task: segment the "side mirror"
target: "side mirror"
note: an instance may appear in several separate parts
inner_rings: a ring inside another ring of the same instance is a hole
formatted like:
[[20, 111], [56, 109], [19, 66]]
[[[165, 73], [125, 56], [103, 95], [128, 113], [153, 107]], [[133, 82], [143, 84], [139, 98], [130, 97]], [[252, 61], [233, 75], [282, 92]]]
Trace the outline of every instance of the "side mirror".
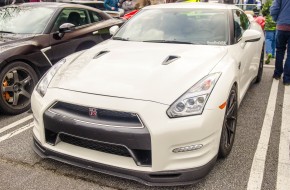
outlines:
[[71, 32], [75, 29], [75, 25], [70, 23], [66, 23], [62, 24], [59, 28], [59, 32], [62, 33], [67, 33]]
[[117, 34], [115, 33], [119, 30], [119, 26], [115, 25], [116, 26], [112, 26], [109, 30], [110, 34], [112, 35]]
[[257, 30], [250, 29], [246, 30], [243, 34], [242, 39], [244, 42], [255, 42], [260, 40], [262, 36], [261, 32], [255, 31]]

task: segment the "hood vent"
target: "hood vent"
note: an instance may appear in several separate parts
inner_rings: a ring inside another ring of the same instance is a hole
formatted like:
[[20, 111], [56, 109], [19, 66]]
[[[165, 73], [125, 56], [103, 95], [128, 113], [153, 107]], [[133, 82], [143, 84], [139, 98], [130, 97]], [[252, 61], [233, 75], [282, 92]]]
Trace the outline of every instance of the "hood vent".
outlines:
[[163, 61], [162, 65], [167, 65], [171, 63], [180, 58], [179, 56], [175, 56], [171, 55], [169, 56]]
[[104, 55], [110, 51], [105, 50], [103, 51], [101, 51], [94, 56], [93, 59], [96, 59]]

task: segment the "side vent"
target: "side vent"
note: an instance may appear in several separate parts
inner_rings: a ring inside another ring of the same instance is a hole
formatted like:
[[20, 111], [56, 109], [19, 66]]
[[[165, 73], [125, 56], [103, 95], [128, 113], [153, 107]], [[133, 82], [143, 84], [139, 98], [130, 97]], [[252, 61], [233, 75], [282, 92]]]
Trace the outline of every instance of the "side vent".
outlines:
[[106, 51], [101, 51], [96, 54], [93, 58], [94, 59], [96, 59], [104, 55], [110, 51], [108, 51], [104, 50]]
[[167, 65], [171, 63], [180, 58], [179, 56], [175, 56], [171, 55], [169, 56], [163, 61], [162, 65]]

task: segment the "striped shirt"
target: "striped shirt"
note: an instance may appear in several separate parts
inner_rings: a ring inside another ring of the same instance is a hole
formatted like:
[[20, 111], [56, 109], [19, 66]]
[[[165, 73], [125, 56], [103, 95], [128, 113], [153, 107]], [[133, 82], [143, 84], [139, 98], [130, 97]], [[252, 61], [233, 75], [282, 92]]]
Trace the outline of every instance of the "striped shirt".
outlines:
[[286, 24], [281, 24], [283, 25], [277, 25], [276, 29], [278, 30], [285, 31], [290, 31], [290, 25]]

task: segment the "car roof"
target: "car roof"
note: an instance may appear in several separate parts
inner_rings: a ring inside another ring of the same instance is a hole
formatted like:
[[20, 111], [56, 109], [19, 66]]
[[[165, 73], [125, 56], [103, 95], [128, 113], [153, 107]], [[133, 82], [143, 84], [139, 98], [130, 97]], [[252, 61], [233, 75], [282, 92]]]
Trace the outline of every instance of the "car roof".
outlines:
[[227, 10], [234, 9], [238, 9], [242, 10], [240, 8], [234, 5], [218, 3], [193, 3], [184, 2], [180, 3], [176, 3], [160, 4], [156, 5], [148, 6], [142, 9], [164, 9], [162, 8], [167, 9], [165, 8], [172, 9], [170, 8], [179, 9], [195, 8], [202, 9], [216, 9]]
[[63, 6], [63, 3], [47, 2], [40, 2], [36, 3], [27, 3], [12, 5], [15, 6], [22, 6], [37, 7], [59, 7]]
[[91, 9], [93, 8], [79, 4], [71, 3], [67, 3], [51, 2], [39, 2], [37, 3], [26, 3], [15, 5], [12, 6], [21, 6], [38, 7], [48, 7], [55, 8], [72, 7], [77, 7], [81, 8]]
[[72, 1], [65, 0], [61, 0], [58, 2], [65, 3], [71, 3], [86, 4], [104, 4], [104, 2], [102, 1], [96, 1], [82, 0], [70, 0]]

